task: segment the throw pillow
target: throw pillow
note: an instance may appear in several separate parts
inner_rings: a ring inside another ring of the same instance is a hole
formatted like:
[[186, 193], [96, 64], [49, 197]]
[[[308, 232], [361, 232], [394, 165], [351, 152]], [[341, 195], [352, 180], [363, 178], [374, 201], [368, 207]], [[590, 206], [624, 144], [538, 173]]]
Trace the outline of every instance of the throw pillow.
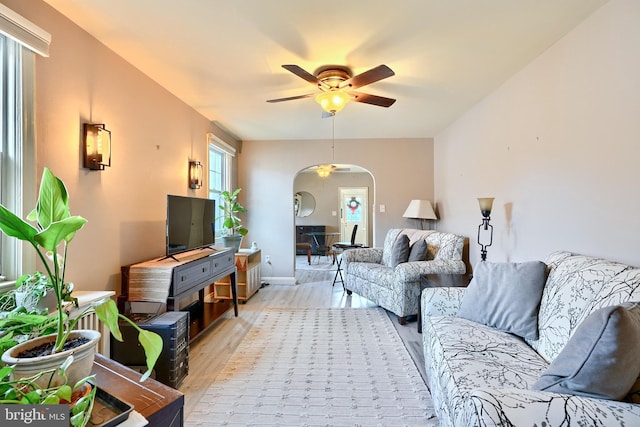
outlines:
[[533, 390], [539, 390], [604, 399], [622, 400], [630, 391], [640, 374], [640, 321], [640, 303], [630, 302], [615, 306], [605, 307], [591, 313], [578, 327], [564, 348], [533, 386]]
[[409, 236], [402, 234], [397, 237], [393, 244], [392, 249], [390, 264], [391, 267], [394, 268], [401, 263], [407, 262], [409, 255]]
[[409, 255], [408, 262], [417, 261], [425, 261], [427, 253], [427, 244], [425, 240], [421, 239], [415, 243], [411, 246]]
[[518, 263], [500, 263], [480, 262], [475, 268], [473, 278], [465, 292], [459, 311], [458, 316], [525, 338], [534, 340], [538, 338], [538, 312], [546, 278], [546, 265], [539, 261]]

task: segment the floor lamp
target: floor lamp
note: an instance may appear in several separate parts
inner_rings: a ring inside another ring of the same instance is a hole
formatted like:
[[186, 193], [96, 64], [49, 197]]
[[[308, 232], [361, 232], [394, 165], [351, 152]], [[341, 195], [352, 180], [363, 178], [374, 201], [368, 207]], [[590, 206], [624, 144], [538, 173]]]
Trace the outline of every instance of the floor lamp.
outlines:
[[420, 229], [424, 229], [423, 226], [423, 220], [436, 220], [438, 219], [435, 213], [431, 204], [428, 200], [412, 200], [403, 215], [403, 217], [408, 218], [412, 218], [420, 220]]
[[[482, 216], [483, 216], [482, 223], [478, 227], [478, 233], [477, 242], [481, 247], [481, 260], [486, 261], [487, 252], [486, 248], [492, 245], [492, 241], [493, 231], [493, 227], [490, 223], [490, 216], [494, 199], [495, 198], [478, 198], [478, 200]], [[488, 243], [484, 243], [481, 239], [481, 235], [484, 232], [489, 234]]]

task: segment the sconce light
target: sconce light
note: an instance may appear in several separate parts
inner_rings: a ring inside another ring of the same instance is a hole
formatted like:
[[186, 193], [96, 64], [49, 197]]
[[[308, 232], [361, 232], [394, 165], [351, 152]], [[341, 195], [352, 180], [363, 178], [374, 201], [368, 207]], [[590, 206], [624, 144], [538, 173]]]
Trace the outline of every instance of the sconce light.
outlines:
[[105, 128], [105, 124], [94, 124], [84, 123], [84, 139], [83, 143], [84, 153], [84, 167], [93, 170], [103, 170], [107, 167], [111, 167], [111, 132]]
[[202, 187], [202, 181], [203, 167], [200, 161], [189, 161], [189, 187], [192, 189], [198, 189]]
[[431, 204], [428, 200], [411, 200], [411, 201], [403, 215], [403, 217], [408, 218], [420, 219], [420, 228], [423, 229], [423, 220], [436, 220], [438, 219], [435, 213]]
[[[477, 242], [481, 247], [481, 260], [486, 261], [487, 252], [486, 248], [491, 246], [492, 242], [493, 230], [493, 226], [489, 224], [491, 211], [494, 198], [478, 198], [478, 200], [482, 216], [483, 216], [482, 223], [478, 227], [478, 233]], [[488, 243], [484, 243], [481, 239], [481, 234], [483, 234], [483, 231], [489, 233]]]

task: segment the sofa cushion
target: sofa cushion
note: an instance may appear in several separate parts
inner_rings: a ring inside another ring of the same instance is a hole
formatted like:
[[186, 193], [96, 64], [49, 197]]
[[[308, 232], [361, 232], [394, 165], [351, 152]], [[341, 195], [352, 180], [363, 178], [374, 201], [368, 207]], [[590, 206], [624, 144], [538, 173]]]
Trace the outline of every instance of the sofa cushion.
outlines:
[[394, 268], [401, 263], [407, 262], [410, 253], [409, 240], [409, 236], [402, 234], [397, 237], [392, 247], [390, 266]]
[[439, 260], [450, 259], [461, 260], [464, 246], [464, 237], [449, 233], [443, 233], [437, 232], [429, 235], [425, 238], [428, 247], [427, 252], [427, 260]]
[[500, 263], [480, 262], [474, 271], [474, 276], [465, 293], [458, 316], [484, 324], [528, 339], [538, 339], [538, 310], [545, 282], [545, 275], [546, 265], [539, 261], [518, 263]]
[[[565, 346], [578, 325], [597, 307], [597, 298], [604, 299], [603, 291], [607, 293], [612, 292], [610, 281], [619, 274], [630, 268], [629, 266], [599, 258], [569, 253], [553, 253], [546, 261], [552, 266], [543, 294], [538, 317], [539, 327], [539, 339], [528, 343], [549, 362], [553, 361]], [[628, 294], [621, 296], [626, 300], [640, 300], [640, 294]], [[606, 305], [614, 305], [618, 302], [611, 302]], [[559, 258], [558, 262], [553, 261]]]
[[426, 240], [419, 240], [411, 246], [409, 255], [408, 262], [422, 261], [426, 261], [427, 251], [427, 245]]
[[620, 305], [602, 308], [590, 314], [578, 327], [566, 346], [534, 385], [533, 389], [565, 394], [571, 394], [596, 398], [620, 400], [625, 397], [640, 374], [640, 310], [640, 303], [628, 302]]
[[441, 425], [446, 426], [453, 425], [457, 426], [478, 425], [463, 421], [465, 413], [464, 408], [468, 403], [467, 395], [477, 388], [484, 387], [496, 389], [528, 389], [549, 365], [520, 338], [462, 318], [450, 316], [425, 316], [423, 320], [423, 332], [425, 365], [428, 384]]

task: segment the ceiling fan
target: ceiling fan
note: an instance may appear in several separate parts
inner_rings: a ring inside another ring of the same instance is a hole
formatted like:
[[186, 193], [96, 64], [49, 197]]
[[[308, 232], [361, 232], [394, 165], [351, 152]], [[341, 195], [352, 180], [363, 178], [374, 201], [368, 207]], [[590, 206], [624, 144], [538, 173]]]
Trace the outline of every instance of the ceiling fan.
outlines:
[[323, 164], [315, 166], [309, 168], [310, 171], [314, 171], [321, 177], [325, 177], [329, 176], [332, 172], [347, 172], [351, 171], [351, 168], [339, 165], [329, 164]]
[[396, 101], [395, 99], [354, 91], [361, 87], [395, 75], [393, 71], [386, 65], [380, 65], [355, 76], [347, 66], [329, 65], [318, 68], [313, 75], [297, 65], [282, 65], [283, 68], [312, 84], [317, 85], [321, 92], [290, 97], [267, 100], [267, 102], [273, 103], [307, 98], [315, 96], [316, 100], [329, 115], [333, 115], [338, 112], [350, 101], [360, 102], [383, 107], [390, 107]]

